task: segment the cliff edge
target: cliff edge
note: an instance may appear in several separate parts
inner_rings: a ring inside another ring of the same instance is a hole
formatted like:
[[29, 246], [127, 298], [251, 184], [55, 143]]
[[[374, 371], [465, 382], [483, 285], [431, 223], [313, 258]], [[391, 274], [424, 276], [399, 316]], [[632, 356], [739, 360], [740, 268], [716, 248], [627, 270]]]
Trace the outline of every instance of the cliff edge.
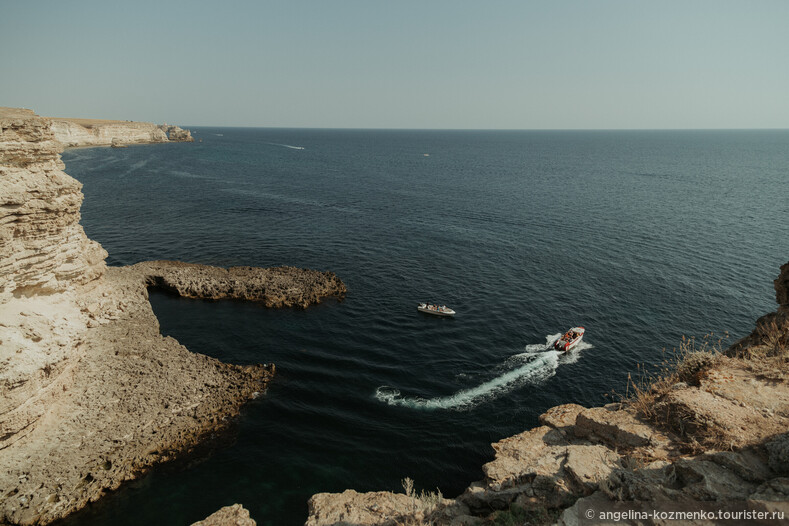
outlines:
[[[659, 375], [630, 384], [634, 394], [621, 402], [589, 409], [572, 403], [551, 408], [540, 416], [540, 426], [494, 443], [495, 458], [483, 466], [484, 479], [473, 483], [456, 499], [443, 499], [440, 494], [416, 494], [405, 480], [406, 495], [388, 492], [362, 493], [352, 492], [315, 494], [310, 500], [307, 526], [352, 525], [393, 525], [584, 524], [664, 524], [659, 520], [629, 520], [624, 514], [631, 511], [752, 511], [789, 513], [789, 262], [775, 281], [778, 310], [759, 319], [753, 333], [725, 350], [713, 344], [686, 339], [674, 361]], [[621, 513], [620, 519], [599, 519], [604, 511]], [[717, 524], [718, 518], [694, 523]]]
[[65, 147], [106, 146], [121, 146], [131, 144], [144, 144], [174, 142], [194, 142], [190, 130], [185, 130], [177, 126], [163, 125], [141, 122], [93, 119], [55, 118], [50, 118], [52, 132], [55, 140]]
[[[242, 404], [264, 390], [274, 371], [273, 365], [231, 365], [189, 351], [174, 339], [162, 336], [148, 299], [148, 286], [159, 286], [194, 297], [234, 297], [254, 299], [275, 305], [305, 307], [329, 295], [343, 296], [346, 286], [332, 274], [300, 269], [256, 269], [244, 266], [241, 271], [172, 262], [150, 262], [127, 267], [107, 267], [102, 247], [87, 238], [80, 224], [81, 184], [66, 174], [59, 154], [64, 145], [53, 134], [54, 123], [27, 110], [0, 108], [0, 403], [0, 523], [45, 524], [70, 514], [157, 464], [190, 449], [230, 421]], [[235, 297], [230, 289], [247, 292]]]

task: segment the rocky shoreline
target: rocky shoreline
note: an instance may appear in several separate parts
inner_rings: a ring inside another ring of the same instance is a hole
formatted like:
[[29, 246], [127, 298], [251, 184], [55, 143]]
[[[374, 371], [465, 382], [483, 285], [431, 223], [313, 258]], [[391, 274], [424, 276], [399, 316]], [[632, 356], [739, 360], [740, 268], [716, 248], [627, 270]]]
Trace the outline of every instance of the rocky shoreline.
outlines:
[[297, 307], [306, 308], [310, 305], [320, 303], [323, 298], [330, 297], [343, 298], [347, 291], [345, 285], [334, 273], [291, 267], [258, 268], [254, 267], [234, 267], [226, 268], [172, 261], [154, 261], [138, 263], [129, 268], [135, 272], [139, 272], [148, 285], [189, 298], [214, 299], [236, 299], [262, 302], [268, 307]]
[[172, 338], [162, 336], [148, 299], [148, 287], [162, 287], [189, 297], [251, 299], [275, 307], [289, 306], [306, 307], [328, 296], [343, 296], [346, 287], [334, 274], [294, 268], [260, 269], [245, 267], [226, 269], [175, 262], [148, 262], [126, 267], [106, 267], [104, 248], [86, 237], [80, 223], [81, 185], [65, 173], [59, 154], [65, 145], [52, 134], [53, 122], [28, 110], [0, 108], [0, 373], [0, 522], [12, 524], [45, 524], [64, 517], [158, 464], [188, 451], [231, 422], [244, 402], [264, 391], [275, 370], [272, 364], [231, 365], [190, 351]]
[[[292, 268], [215, 267], [163, 260], [107, 269], [104, 249], [86, 237], [80, 223], [81, 185], [65, 173], [59, 154], [70, 139], [56, 138], [53, 122], [28, 110], [0, 108], [0, 467], [0, 522], [14, 524], [47, 524], [77, 510], [149, 469], [197, 446], [206, 437], [226, 427], [246, 401], [264, 391], [275, 370], [272, 364], [231, 365], [191, 352], [172, 338], [162, 336], [148, 299], [148, 287], [157, 287], [186, 297], [259, 301], [270, 307], [305, 307], [346, 293], [345, 285], [332, 273]], [[669, 375], [635, 387], [636, 396], [604, 407], [585, 408], [571, 403], [551, 408], [540, 417], [540, 426], [494, 443], [495, 458], [483, 467], [484, 478], [453, 500], [431, 493], [354, 492], [316, 494], [310, 499], [307, 525], [476, 525], [525, 522], [583, 524], [588, 510], [640, 503], [744, 503], [755, 509], [789, 511], [789, 262], [775, 281], [777, 310], [758, 319], [753, 333], [720, 353], [692, 346]], [[219, 510], [200, 524], [254, 524], [247, 511], [238, 505]], [[125, 137], [161, 137], [146, 126]]]

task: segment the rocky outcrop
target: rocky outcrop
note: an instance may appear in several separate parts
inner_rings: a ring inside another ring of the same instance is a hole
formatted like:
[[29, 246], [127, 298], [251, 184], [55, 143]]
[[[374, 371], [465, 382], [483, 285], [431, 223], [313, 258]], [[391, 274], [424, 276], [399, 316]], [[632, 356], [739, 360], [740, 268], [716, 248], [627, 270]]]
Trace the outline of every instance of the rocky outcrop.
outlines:
[[[160, 336], [156, 319], [147, 300], [146, 283], [127, 268], [110, 268], [101, 279], [46, 309], [25, 300], [28, 316], [42, 322], [68, 316], [73, 331], [60, 341], [73, 342], [73, 348], [57, 364], [42, 367], [30, 357], [31, 367], [27, 374], [19, 374], [6, 388], [7, 395], [30, 383], [40, 388], [27, 390], [30, 397], [2, 415], [0, 443], [0, 518], [16, 524], [46, 523], [69, 514], [150, 468], [196, 446], [204, 437], [228, 425], [227, 417], [237, 414], [242, 403], [263, 390], [272, 370], [269, 366], [232, 366], [208, 357], [192, 353], [173, 339]], [[36, 356], [46, 339], [20, 347], [19, 354]], [[44, 378], [51, 384], [41, 387]]]
[[168, 142], [168, 136], [156, 124], [140, 122], [80, 119], [72, 119], [52, 118], [51, 123], [55, 139], [65, 147], [96, 146], [106, 146], [114, 144], [138, 144]]
[[174, 142], [193, 142], [194, 140], [189, 130], [185, 130], [177, 126], [169, 125], [165, 124], [158, 127], [167, 134], [169, 141]]
[[[647, 415], [635, 399], [600, 407], [586, 408], [572, 403], [555, 407], [540, 416], [540, 426], [492, 444], [496, 458], [483, 466], [484, 480], [472, 483], [457, 499], [445, 499], [431, 514], [416, 515], [407, 496], [385, 492], [367, 493], [318, 494], [310, 500], [308, 526], [408, 524], [452, 525], [508, 522], [507, 512], [515, 508], [534, 512], [550, 510], [561, 525], [591, 524], [589, 510], [636, 510], [639, 503], [649, 503], [648, 512], [654, 509], [698, 511], [724, 509], [728, 503], [736, 503], [735, 512], [744, 509], [789, 512], [789, 346], [782, 343], [789, 329], [780, 325], [756, 332], [725, 353], [711, 357], [693, 376], [693, 385], [678, 380], [674, 385], [659, 384], [660, 391], [651, 391]], [[759, 320], [779, 318], [785, 305], [789, 264], [783, 266], [775, 287], [780, 310]]]
[[79, 354], [81, 332], [85, 328], [74, 300], [73, 287], [90, 285], [104, 274], [106, 252], [96, 243], [89, 240], [80, 225], [81, 185], [63, 172], [63, 165], [59, 158], [60, 144], [53, 140], [49, 121], [34, 115], [32, 111], [0, 108], [0, 442], [5, 443], [19, 438], [43, 413], [58, 386], [59, 373], [70, 371], [71, 358]]
[[789, 311], [789, 263], [782, 265], [780, 274], [774, 282], [774, 286], [776, 293], [776, 300], [779, 306], [779, 311]]
[[310, 514], [305, 526], [316, 526], [322, 524], [378, 524], [392, 526], [402, 523], [403, 518], [415, 514], [417, 505], [415, 499], [403, 494], [383, 492], [358, 493], [353, 490], [347, 490], [340, 494], [330, 494], [326, 493], [314, 495], [308, 502]]
[[222, 508], [205, 519], [194, 523], [190, 526], [256, 526], [256, 522], [250, 518], [249, 511], [239, 504], [235, 504], [231, 506], [227, 506]]
[[148, 299], [148, 285], [180, 288], [189, 296], [253, 298], [274, 305], [306, 305], [320, 299], [323, 292], [344, 289], [341, 281], [328, 274], [275, 269], [270, 272], [249, 268], [238, 271], [175, 263], [156, 262], [129, 267], [106, 268], [106, 251], [86, 237], [80, 225], [81, 185], [64, 173], [59, 153], [63, 145], [54, 138], [52, 122], [27, 110], [0, 109], [0, 355], [0, 524], [46, 524], [69, 514], [158, 464], [189, 450], [228, 425], [243, 403], [264, 391], [274, 369], [272, 365], [233, 365], [191, 352], [171, 338], [162, 336]]
[[343, 297], [347, 291], [345, 285], [334, 273], [289, 267], [264, 268], [248, 267], [236, 267], [224, 268], [171, 261], [154, 261], [136, 264], [130, 268], [139, 273], [150, 286], [173, 292], [184, 297], [208, 299], [222, 299], [226, 298], [259, 301], [270, 307], [290, 307], [294, 306], [305, 308], [312, 304], [320, 303], [326, 297]]
[[80, 224], [81, 184], [63, 172], [64, 166], [59, 157], [61, 146], [53, 140], [49, 121], [36, 116], [31, 111], [0, 108], [0, 222], [0, 301], [15, 297], [63, 292], [73, 283], [84, 284], [100, 277], [104, 271], [106, 253], [98, 244], [87, 239]]

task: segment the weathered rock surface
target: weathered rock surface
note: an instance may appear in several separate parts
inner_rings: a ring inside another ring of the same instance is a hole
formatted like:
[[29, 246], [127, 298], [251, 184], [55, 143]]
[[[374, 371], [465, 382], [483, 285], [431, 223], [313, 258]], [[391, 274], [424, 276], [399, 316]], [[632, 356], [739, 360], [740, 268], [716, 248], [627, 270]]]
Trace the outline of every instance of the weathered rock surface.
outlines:
[[51, 121], [24, 110], [1, 108], [0, 113], [0, 375], [0, 523], [45, 524], [65, 516], [159, 463], [188, 450], [230, 423], [243, 403], [264, 390], [274, 366], [257, 365], [236, 366], [190, 352], [174, 339], [162, 336], [148, 299], [147, 286], [171, 283], [193, 296], [253, 298], [275, 305], [304, 305], [320, 300], [330, 281], [337, 290], [345, 288], [334, 275], [275, 269], [268, 275], [250, 267], [236, 271], [174, 263], [154, 263], [108, 269], [105, 264], [106, 251], [86, 237], [80, 225], [81, 185], [64, 173], [59, 154], [63, 145], [54, 138]]
[[401, 523], [404, 517], [415, 513], [417, 505], [414, 499], [403, 494], [384, 492], [358, 493], [352, 489], [339, 494], [320, 493], [311, 497], [308, 503], [310, 514], [305, 526], [316, 526], [320, 524], [377, 524], [391, 526]]
[[164, 124], [158, 127], [164, 132], [165, 132], [170, 142], [193, 142], [194, 140], [189, 130], [186, 130], [176, 126]]
[[98, 280], [105, 271], [106, 252], [96, 243], [88, 239], [80, 225], [81, 185], [62, 171], [63, 165], [59, 157], [62, 146], [53, 139], [49, 122], [27, 110], [0, 108], [0, 442], [15, 440], [40, 416], [58, 386], [59, 373], [70, 373], [70, 358], [78, 354], [79, 336], [85, 327], [74, 301], [73, 288]]
[[154, 261], [138, 263], [129, 268], [134, 271], [140, 273], [149, 285], [176, 293], [184, 297], [210, 299], [221, 299], [226, 298], [259, 301], [270, 307], [290, 307], [295, 306], [305, 308], [328, 297], [343, 297], [347, 291], [346, 286], [334, 273], [289, 267], [262, 268], [250, 267], [235, 267], [225, 268], [171, 261]]
[[81, 184], [63, 172], [64, 166], [59, 157], [62, 148], [52, 137], [50, 122], [26, 110], [0, 108], [0, 235], [0, 302], [16, 297], [63, 292], [74, 282], [83, 284], [100, 277], [104, 270], [106, 253], [98, 244], [87, 239], [80, 224]]
[[[264, 388], [270, 372], [265, 366], [233, 366], [189, 351], [173, 339], [160, 336], [157, 321], [149, 305], [144, 281], [127, 268], [110, 268], [104, 277], [74, 296], [73, 303], [78, 308], [73, 323], [83, 325], [71, 338], [76, 348], [48, 372], [39, 370], [36, 375], [50, 379], [49, 387], [30, 392], [30, 398], [3, 416], [0, 443], [0, 515], [5, 521], [20, 524], [46, 523], [78, 509], [154, 465], [196, 445], [205, 436], [227, 425], [227, 417], [236, 414], [242, 403]], [[34, 344], [21, 349], [22, 354], [34, 351]]]
[[[733, 357], [721, 356], [714, 360], [714, 365], [695, 376], [698, 386], [680, 382], [658, 397], [647, 421], [628, 402], [587, 409], [572, 403], [551, 408], [539, 417], [541, 426], [494, 443], [495, 458], [483, 466], [484, 480], [472, 483], [451, 505], [427, 516], [408, 515], [405, 508], [399, 507], [399, 523], [446, 525], [492, 523], [491, 512], [516, 506], [528, 509], [564, 509], [557, 522], [564, 525], [589, 524], [587, 510], [618, 509], [624, 512], [635, 502], [647, 502], [655, 509], [670, 510], [684, 504], [690, 512], [699, 502], [716, 503], [746, 502], [754, 508], [789, 512], [789, 347], [782, 346], [789, 327], [778, 323], [739, 342], [737, 352], [727, 351]], [[337, 509], [362, 510], [376, 505], [381, 500], [391, 503], [391, 492], [359, 494], [347, 491], [341, 494], [323, 494], [311, 500], [308, 526], [346, 525]], [[780, 310], [757, 321], [783, 319], [789, 287], [789, 264], [783, 266], [775, 287]], [[354, 514], [352, 525], [390, 524], [382, 516]]]
[[140, 144], [170, 142], [194, 142], [190, 131], [171, 125], [156, 125], [152, 123], [91, 119], [77, 119], [53, 118], [45, 120], [51, 121], [51, 127], [55, 140], [65, 147], [104, 146], [109, 145], [119, 147], [129, 144]]
[[249, 511], [239, 504], [224, 507], [201, 521], [195, 522], [190, 526], [256, 526], [256, 522], [250, 518]]
[[124, 144], [139, 144], [168, 142], [167, 134], [155, 124], [140, 122], [104, 120], [92, 119], [75, 119], [51, 118], [53, 137], [65, 147], [102, 146]]

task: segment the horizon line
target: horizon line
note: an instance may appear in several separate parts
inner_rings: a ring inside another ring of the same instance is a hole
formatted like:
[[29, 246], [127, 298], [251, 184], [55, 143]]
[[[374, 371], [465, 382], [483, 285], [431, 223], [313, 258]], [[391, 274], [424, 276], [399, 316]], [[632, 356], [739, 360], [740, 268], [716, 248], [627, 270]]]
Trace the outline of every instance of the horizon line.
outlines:
[[[226, 128], [249, 129], [275, 129], [308, 130], [337, 130], [360, 131], [536, 131], [549, 131], [553, 132], [560, 131], [789, 131], [789, 127], [760, 127], [704, 128], [420, 128], [398, 127], [357, 127], [305, 126], [265, 126], [243, 125], [208, 125], [180, 124], [181, 127], [200, 128]], [[130, 121], [134, 122], [146, 122], [144, 121]]]

